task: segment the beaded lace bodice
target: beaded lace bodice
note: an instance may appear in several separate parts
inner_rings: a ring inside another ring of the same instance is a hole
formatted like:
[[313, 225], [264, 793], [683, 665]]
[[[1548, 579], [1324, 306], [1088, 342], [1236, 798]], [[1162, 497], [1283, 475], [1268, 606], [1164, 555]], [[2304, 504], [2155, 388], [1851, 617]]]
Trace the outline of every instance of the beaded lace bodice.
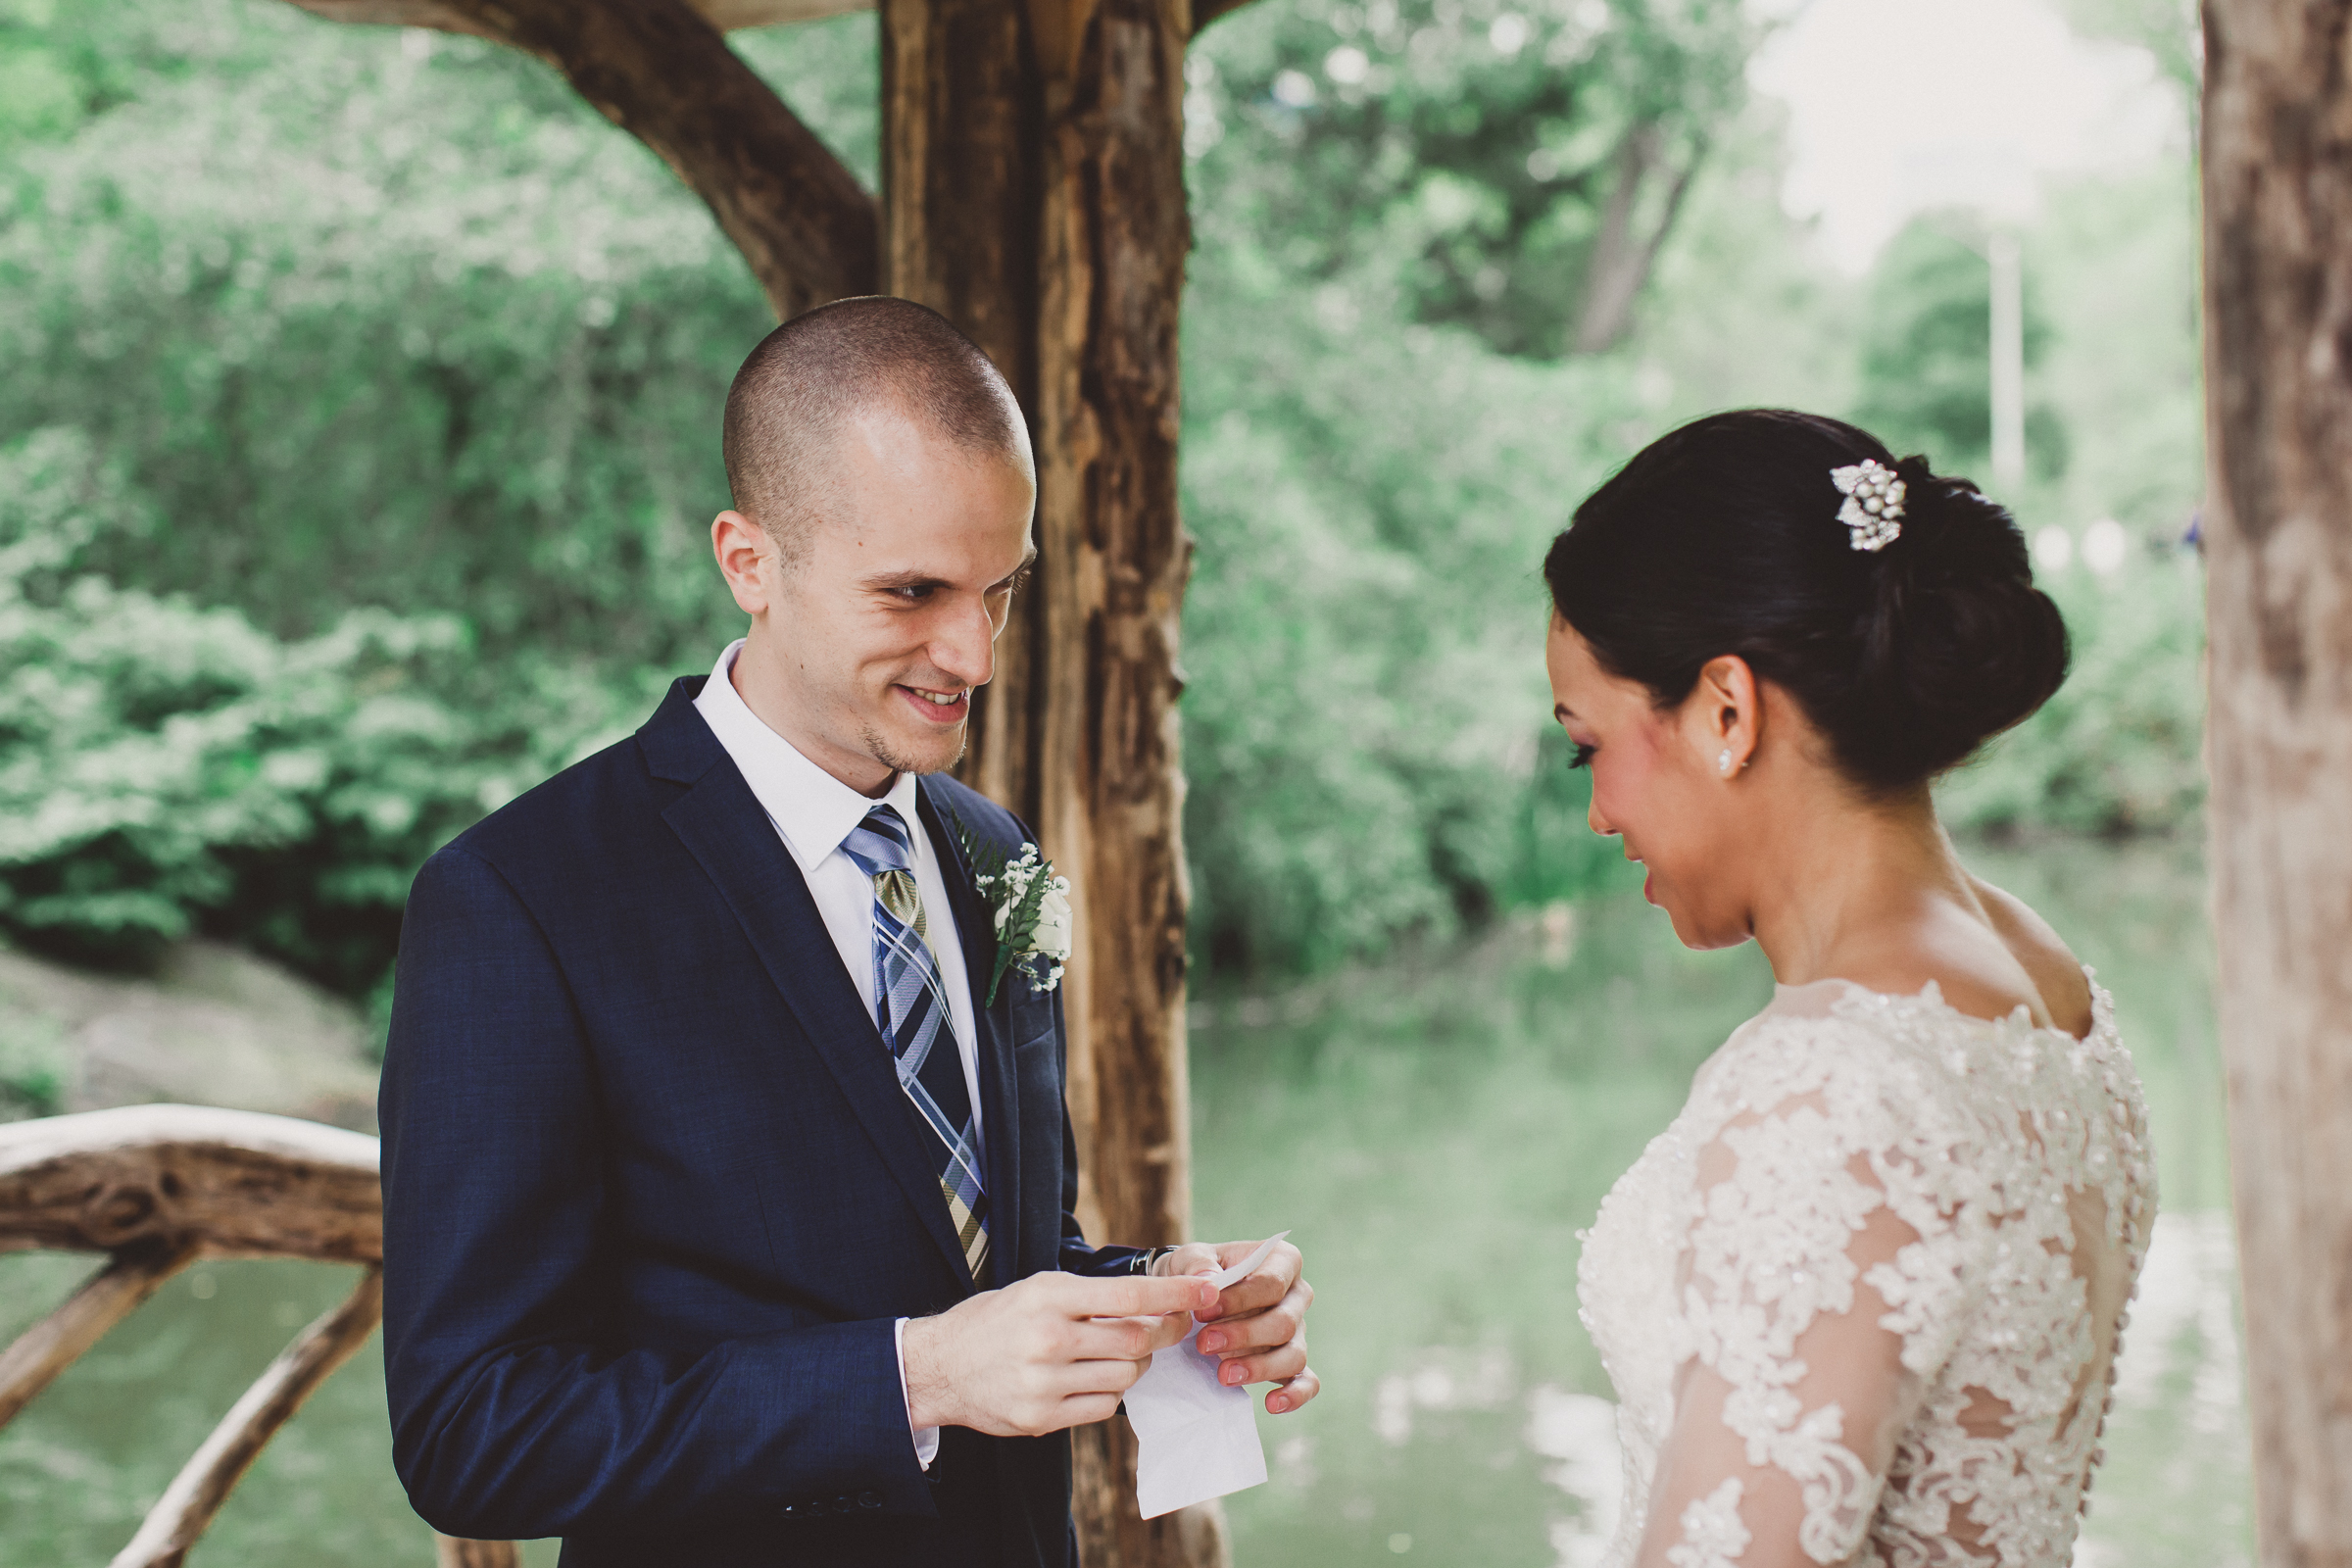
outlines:
[[1957, 1012], [1932, 984], [1916, 997], [1889, 997], [1833, 980], [1782, 991], [1700, 1069], [1687, 1107], [1610, 1191], [1579, 1264], [1583, 1314], [1618, 1391], [1628, 1494], [1609, 1567], [1768, 1568], [1808, 1563], [2052, 1568], [2069, 1562], [2106, 1408], [2118, 1342], [2154, 1215], [2154, 1185], [2138, 1079], [2116, 1035], [2111, 998], [2094, 986], [2094, 1026], [2082, 1041], [2017, 1015], [1994, 1023]]

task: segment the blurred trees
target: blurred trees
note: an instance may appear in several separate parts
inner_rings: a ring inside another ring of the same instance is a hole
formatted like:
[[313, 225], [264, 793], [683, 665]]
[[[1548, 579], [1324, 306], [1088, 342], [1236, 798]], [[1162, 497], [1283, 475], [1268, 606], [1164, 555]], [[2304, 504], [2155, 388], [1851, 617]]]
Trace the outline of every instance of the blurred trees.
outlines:
[[[1991, 436], [1988, 389], [1991, 368], [1990, 271], [1981, 226], [1961, 214], [1911, 220], [1890, 240], [1876, 263], [1869, 286], [1859, 354], [1861, 382], [1852, 417], [1899, 454], [1925, 453], [1939, 471], [1983, 474], [1989, 466]], [[2027, 447], [2033, 470], [2046, 478], [2062, 473], [2066, 465], [2066, 428], [2046, 399], [2028, 395]], [[2024, 291], [2024, 353], [2030, 387], [2051, 334], [2036, 276]]]
[[1743, 70], [1758, 29], [1739, 0], [1279, 0], [1225, 21], [1192, 55], [1187, 142], [1200, 160], [1195, 188], [1225, 220], [1256, 228], [1295, 286], [1346, 279], [1393, 295], [1403, 319], [1465, 325], [1501, 353], [1547, 358], [1613, 348], [1632, 327], [1635, 304], [1709, 150], [1745, 100]]
[[480, 814], [561, 765], [582, 742], [581, 724], [629, 725], [652, 695], [571, 682], [553, 664], [507, 667], [508, 700], [470, 710], [453, 701], [478, 652], [460, 618], [347, 608], [317, 637], [274, 638], [239, 611], [126, 586], [87, 568], [82, 554], [104, 526], [142, 533], [146, 506], [78, 429], [52, 425], [0, 447], [0, 928], [24, 943], [86, 962], [139, 965], [200, 928], [267, 953], [350, 994], [365, 994], [382, 978], [411, 878], [421, 858]]
[[[363, 993], [387, 956], [407, 867], [466, 819], [640, 719], [667, 675], [702, 669], [737, 619], [709, 573], [702, 529], [725, 496], [714, 435], [728, 375], [770, 319], [759, 292], [695, 197], [537, 64], [468, 38], [332, 26], [263, 0], [0, 1], [0, 550], [48, 539], [0, 612], [7, 683], [49, 669], [79, 717], [24, 705], [0, 730], [3, 925], [19, 938], [126, 956], [188, 924], [238, 936]], [[1308, 968], [1595, 886], [1618, 858], [1583, 828], [1582, 783], [1546, 738], [1540, 556], [1580, 496], [1646, 439], [1708, 408], [1775, 402], [1923, 424], [1919, 442], [1949, 467], [1982, 377], [1982, 289], [1899, 242], [1860, 284], [1828, 270], [1779, 204], [1779, 122], [1741, 86], [1749, 24], [1715, 3], [1258, 0], [1195, 42], [1188, 112], [1196, 239], [1185, 334], [1184, 513], [1200, 543], [1187, 606], [1184, 717], [1197, 943], [1219, 965]], [[2030, 531], [2116, 516], [2140, 540], [2178, 538], [2199, 482], [2186, 182], [2167, 172], [2069, 190], [2026, 238], [2028, 289], [2043, 318], [2034, 387], [2067, 443], [2012, 502]], [[2075, 685], [1946, 795], [1966, 822], [2118, 829], [2175, 822], [2196, 796], [2194, 567], [2147, 547], [2110, 576], [2075, 564], [2057, 582], [2079, 636]], [[875, 25], [858, 17], [730, 36], [865, 180], [876, 172]], [[1628, 158], [1641, 167], [1621, 229], [1646, 275], [1614, 347], [1575, 352]], [[139, 759], [105, 814], [19, 833], [97, 755]]]

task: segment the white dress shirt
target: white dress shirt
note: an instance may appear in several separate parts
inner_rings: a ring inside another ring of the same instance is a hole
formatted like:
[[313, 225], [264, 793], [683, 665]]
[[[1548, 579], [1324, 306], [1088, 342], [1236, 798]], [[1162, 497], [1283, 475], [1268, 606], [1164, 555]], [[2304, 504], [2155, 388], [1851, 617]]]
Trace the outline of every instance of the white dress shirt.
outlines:
[[[964, 1074], [976, 1138], [982, 1135], [975, 1026], [968, 978], [941, 858], [918, 812], [916, 776], [902, 772], [879, 800], [862, 795], [824, 771], [753, 713], [731, 683], [731, 667], [743, 643], [739, 638], [722, 652], [695, 706], [759, 800], [801, 872], [869, 1019], [874, 1015], [873, 918], [875, 884], [841, 849], [847, 837], [878, 804], [894, 806], [909, 829], [913, 874], [926, 918], [926, 933], [948, 1000], [949, 1021]], [[938, 1428], [923, 1428], [913, 1433], [918, 1458], [926, 1470], [937, 1452]], [[897, 1324], [904, 1396], [903, 1318]]]

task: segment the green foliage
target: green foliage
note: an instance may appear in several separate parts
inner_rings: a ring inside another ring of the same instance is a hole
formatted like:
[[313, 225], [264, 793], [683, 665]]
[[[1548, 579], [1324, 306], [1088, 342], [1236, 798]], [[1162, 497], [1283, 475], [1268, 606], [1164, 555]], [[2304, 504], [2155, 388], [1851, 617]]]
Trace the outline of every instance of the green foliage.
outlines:
[[63, 1111], [72, 1060], [56, 1018], [11, 1005], [0, 1013], [0, 1122], [54, 1115]]
[[[440, 838], [647, 710], [667, 674], [701, 668], [739, 622], [710, 570], [703, 529], [725, 496], [713, 436], [728, 375], [769, 318], [743, 267], [677, 180], [538, 64], [462, 37], [334, 25], [264, 0], [0, 1], [0, 355], [30, 370], [0, 383], [5, 607], [0, 927], [22, 940], [128, 962], [191, 929], [247, 940], [377, 1004], [406, 876]], [[1620, 873], [1545, 723], [1540, 554], [1581, 494], [1661, 430], [1708, 408], [1762, 402], [1845, 410], [1913, 429], [1941, 465], [1983, 438], [1983, 265], [1907, 236], [1864, 286], [1830, 273], [1779, 207], [1780, 124], [1741, 85], [1753, 24], [1721, 0], [1261, 0], [1204, 33], [1187, 66], [1196, 244], [1186, 320], [1184, 510], [1200, 546], [1187, 605], [1185, 738], [1198, 939], [1220, 966], [1306, 970], [1608, 884]], [[2127, 176], [2070, 193], [2025, 241], [2039, 401], [2074, 440], [2061, 473], [2044, 430], [2021, 517], [2176, 534], [2199, 483], [2187, 180]], [[2193, 595], [2157, 561], [2058, 585], [2078, 632], [2077, 683], [1946, 792], [1958, 819], [1984, 827], [2146, 826], [2179, 819], [2194, 793]], [[868, 181], [876, 172], [878, 27], [870, 15], [733, 35], [737, 47]], [[1568, 359], [1613, 194], [1637, 143], [1646, 159], [1624, 232], [1662, 237], [1627, 342]], [[2160, 668], [2167, 709], [2123, 677]]]
[[702, 528], [724, 491], [712, 431], [734, 365], [770, 323], [762, 300], [705, 212], [659, 163], [538, 64], [478, 40], [336, 27], [287, 7], [199, 0], [187, 7], [132, 6], [109, 25], [132, 58], [168, 45], [179, 60], [138, 78], [138, 94], [13, 161], [15, 222], [0, 228], [0, 360], [45, 369], [0, 383], [0, 436], [58, 422], [84, 430], [170, 519], [143, 536], [97, 540], [89, 564], [118, 577], [234, 607], [279, 636], [318, 635], [355, 605], [460, 614], [486, 656], [567, 647], [614, 671], [705, 653], [732, 610], [710, 591]]
[[1189, 339], [1184, 509], [1200, 544], [1187, 609], [1185, 737], [1197, 933], [1215, 963], [1306, 968], [1379, 950], [1403, 931], [1446, 932], [1492, 908], [1513, 869], [1515, 796], [1530, 771], [1537, 723], [1548, 709], [1541, 662], [1547, 603], [1535, 564], [1568, 496], [1599, 478], [1613, 455], [1595, 439], [1588, 410], [1607, 404], [1624, 377], [1614, 366], [1536, 367], [1501, 359], [1465, 333], [1427, 329], [1358, 331], [1327, 323], [1280, 287], [1255, 293], [1246, 271], [1207, 261], [1198, 270]]
[[2200, 358], [2195, 165], [2182, 145], [2177, 162], [2160, 162], [2142, 171], [2077, 181], [2050, 193], [2044, 217], [2024, 240], [2024, 267], [2030, 298], [2039, 298], [2054, 324], [2034, 379], [2074, 435], [2063, 475], [2051, 481], [2045, 460], [2029, 465], [2044, 476], [2029, 485], [2019, 511], [2034, 521], [2079, 528], [2101, 516], [2115, 516], [2144, 535], [2177, 539], [2185, 533], [2204, 487], [2204, 415]]
[[[1833, 322], [1842, 293], [1802, 257], [1802, 237], [1780, 211], [1773, 160], [1778, 124], [1752, 106], [1718, 131], [1725, 148], [1700, 173], [1658, 268], [1648, 316], [1634, 343], [1615, 353], [1545, 364], [1499, 352], [1486, 333], [1417, 320], [1426, 301], [1397, 282], [1420, 264], [1384, 249], [1394, 185], [1296, 176], [1271, 83], [1285, 71], [1318, 74], [1364, 16], [1265, 5], [1220, 23], [1193, 50], [1194, 82], [1221, 84], [1220, 134], [1191, 165], [1196, 245], [1185, 333], [1184, 513], [1200, 544], [1186, 607], [1184, 731], [1197, 946], [1215, 968], [1298, 971], [1382, 952], [1402, 935], [1446, 936], [1506, 905], [1575, 896], [1613, 878], [1617, 849], [1585, 828], [1584, 782], [1557, 753], [1541, 657], [1548, 605], [1537, 566], [1577, 498], [1668, 425], [1723, 397], [1820, 405], [1843, 387]], [[1494, 13], [1449, 8], [1422, 49], [1466, 70], [1507, 69], [1487, 35]], [[1531, 138], [1543, 128], [1495, 112], [1492, 132]], [[1614, 100], [1595, 90], [1578, 111], [1597, 116]], [[1405, 94], [1408, 85], [1374, 75], [1364, 85]], [[1190, 111], [1198, 150], [1204, 110]]]
[[1220, 24], [1191, 54], [1186, 115], [1198, 189], [1212, 190], [1220, 212], [1266, 236], [1271, 257], [1295, 288], [1345, 278], [1375, 293], [1403, 319], [1467, 325], [1503, 353], [1555, 357], [1570, 348], [1588, 303], [1611, 199], [1627, 203], [1619, 259], [1673, 223], [1677, 182], [1686, 179], [1744, 99], [1743, 69], [1757, 29], [1738, 0], [1298, 0], [1252, 7]]
[[1939, 808], [1952, 826], [2000, 833], [2042, 827], [2104, 834], [2193, 829], [2203, 799], [2203, 577], [2196, 555], [2171, 540], [2149, 540], [2106, 576], [2077, 564], [2041, 578], [2066, 616], [2076, 655], [2067, 684], [2038, 713], [1990, 747], [1984, 757], [1947, 778], [1938, 790]]
[[138, 964], [197, 929], [243, 941], [346, 990], [364, 989], [388, 963], [410, 877], [429, 851], [559, 757], [592, 704], [509, 703], [486, 714], [464, 714], [434, 693], [453, 686], [445, 666], [471, 654], [455, 619], [352, 610], [320, 636], [287, 643], [235, 612], [150, 593], [77, 569], [77, 556], [106, 520], [137, 513], [119, 473], [102, 466], [79, 431], [52, 426], [0, 449], [0, 928], [20, 943], [86, 961]]
[[[1960, 220], [1917, 219], [1890, 240], [1873, 270], [1860, 352], [1861, 384], [1854, 418], [1900, 454], [1925, 453], [1940, 471], [1982, 474], [1989, 461], [1990, 270], [1980, 244]], [[2066, 427], [2030, 380], [2049, 342], [2050, 330], [2035, 278], [2024, 291], [2024, 356], [2029, 376], [2027, 450], [2042, 474], [2064, 470]]]

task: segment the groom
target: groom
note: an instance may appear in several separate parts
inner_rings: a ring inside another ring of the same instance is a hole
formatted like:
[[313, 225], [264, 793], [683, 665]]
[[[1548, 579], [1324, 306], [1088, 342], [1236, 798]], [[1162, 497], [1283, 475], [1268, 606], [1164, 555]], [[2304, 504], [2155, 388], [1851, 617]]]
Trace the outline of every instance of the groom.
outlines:
[[937, 315], [904, 301], [866, 298], [803, 315], [759, 345], [729, 392], [723, 440], [735, 508], [712, 526], [717, 564], [752, 627], [706, 679], [681, 679], [639, 733], [557, 776], [470, 829], [425, 864], [407, 906], [382, 1097], [387, 1373], [397, 1467], [419, 1513], [451, 1536], [564, 1539], [565, 1566], [1075, 1565], [1066, 1428], [1106, 1418], [1156, 1349], [1182, 1338], [1196, 1313], [1228, 1384], [1273, 1380], [1277, 1414], [1315, 1396], [1299, 1327], [1311, 1295], [1290, 1247], [1221, 1295], [1198, 1275], [1238, 1259], [1250, 1247], [1092, 1248], [1071, 1216], [1076, 1175], [1064, 1109], [1062, 1003], [1015, 971], [989, 1001], [995, 932], [964, 840], [1012, 856], [1031, 835], [1020, 821], [947, 776], [1028, 559], [1035, 471], [1021, 416], [994, 367]]

